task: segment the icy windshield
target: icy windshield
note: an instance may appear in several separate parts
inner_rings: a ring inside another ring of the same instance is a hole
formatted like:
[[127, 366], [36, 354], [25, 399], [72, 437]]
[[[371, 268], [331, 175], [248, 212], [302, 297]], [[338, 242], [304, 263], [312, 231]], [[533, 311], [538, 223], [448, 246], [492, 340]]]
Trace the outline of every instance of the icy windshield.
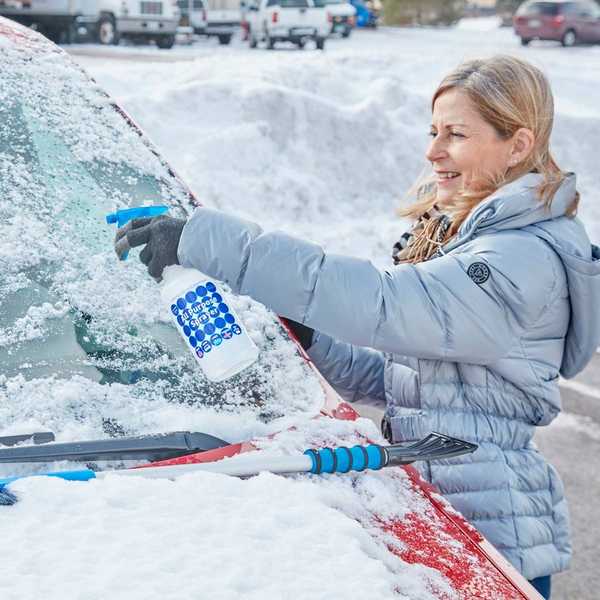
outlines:
[[[137, 399], [136, 410], [122, 412], [116, 432], [136, 430], [137, 412], [144, 403], [167, 403], [227, 407], [248, 407], [263, 419], [317, 406], [321, 400], [320, 388], [274, 316], [248, 298], [233, 299], [234, 305], [261, 351], [260, 363], [229, 382], [217, 385], [207, 382], [170, 323], [167, 310], [161, 303], [157, 286], [133, 254], [127, 262], [118, 262], [111, 246], [115, 231], [105, 223], [104, 215], [119, 208], [144, 204], [169, 204], [173, 215], [184, 216], [192, 211], [191, 197], [154, 150], [102, 91], [62, 53], [38, 52], [5, 44], [0, 46], [0, 294], [0, 432], [23, 407], [11, 393], [28, 386], [39, 391], [65, 386], [79, 399], [73, 406], [80, 420], [85, 397], [104, 398], [103, 412], [110, 413], [108, 398], [119, 404], [124, 396]], [[113, 423], [113, 415], [101, 419]]]

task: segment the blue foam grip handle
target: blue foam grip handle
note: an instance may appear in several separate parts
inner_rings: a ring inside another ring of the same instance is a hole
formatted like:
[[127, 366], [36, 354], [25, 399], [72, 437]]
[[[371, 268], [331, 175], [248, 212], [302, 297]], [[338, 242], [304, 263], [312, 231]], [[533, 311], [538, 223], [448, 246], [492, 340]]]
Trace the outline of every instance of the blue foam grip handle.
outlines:
[[351, 448], [345, 447], [340, 447], [335, 449], [327, 448], [323, 448], [318, 450], [312, 449], [306, 450], [304, 454], [310, 456], [312, 463], [312, 467], [310, 472], [314, 474], [327, 473], [346, 473], [350, 471], [362, 471], [366, 469], [377, 470], [383, 468], [387, 463], [387, 455], [384, 448], [375, 444], [366, 446], [357, 445]]
[[0, 491], [4, 490], [6, 486], [15, 481], [22, 478], [27, 477], [43, 476], [56, 477], [66, 480], [75, 481], [87, 481], [96, 478], [96, 472], [89, 470], [81, 470], [77, 471], [55, 472], [35, 474], [27, 476], [16, 476], [0, 479]]
[[[113, 213], [106, 215], [106, 220], [107, 224], [116, 224], [118, 228], [123, 227], [129, 221], [137, 218], [152, 217], [158, 216], [166, 213], [169, 209], [169, 207], [165, 205], [154, 205], [150, 206], [142, 206], [119, 210]], [[125, 253], [120, 260], [126, 260], [129, 253]]]

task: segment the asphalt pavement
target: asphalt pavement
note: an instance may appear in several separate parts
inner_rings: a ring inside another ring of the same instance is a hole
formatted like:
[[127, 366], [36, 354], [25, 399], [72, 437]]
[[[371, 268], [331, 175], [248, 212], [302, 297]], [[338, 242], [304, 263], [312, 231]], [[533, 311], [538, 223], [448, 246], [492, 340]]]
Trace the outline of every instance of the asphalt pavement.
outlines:
[[552, 600], [600, 600], [600, 572], [598, 568], [600, 532], [600, 358], [597, 354], [588, 367], [574, 380], [562, 383], [561, 390], [563, 413], [550, 426], [538, 429], [535, 440], [543, 454], [558, 470], [563, 480], [571, 514], [573, 553], [573, 559], [571, 569], [554, 577]]

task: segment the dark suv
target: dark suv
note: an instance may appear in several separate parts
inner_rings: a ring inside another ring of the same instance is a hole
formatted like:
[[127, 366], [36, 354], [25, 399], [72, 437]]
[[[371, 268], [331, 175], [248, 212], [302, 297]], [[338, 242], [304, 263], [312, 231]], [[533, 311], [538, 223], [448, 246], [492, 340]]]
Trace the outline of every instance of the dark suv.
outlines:
[[522, 45], [527, 45], [533, 39], [560, 41], [565, 46], [572, 46], [580, 42], [596, 43], [600, 42], [600, 7], [594, 2], [590, 0], [568, 1], [539, 1], [531, 0], [522, 4], [517, 11], [513, 21], [515, 33], [520, 37]]

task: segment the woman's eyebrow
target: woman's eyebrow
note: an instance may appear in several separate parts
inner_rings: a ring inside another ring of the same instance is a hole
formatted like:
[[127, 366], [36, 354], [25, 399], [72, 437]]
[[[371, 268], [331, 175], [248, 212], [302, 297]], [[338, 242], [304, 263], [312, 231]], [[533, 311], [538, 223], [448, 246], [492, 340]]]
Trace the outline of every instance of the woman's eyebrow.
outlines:
[[[463, 123], [457, 123], [450, 123], [445, 125], [445, 128], [458, 127], [468, 128], [469, 127], [467, 124]], [[431, 129], [435, 129], [437, 127], [433, 124], [431, 124], [430, 127]]]

